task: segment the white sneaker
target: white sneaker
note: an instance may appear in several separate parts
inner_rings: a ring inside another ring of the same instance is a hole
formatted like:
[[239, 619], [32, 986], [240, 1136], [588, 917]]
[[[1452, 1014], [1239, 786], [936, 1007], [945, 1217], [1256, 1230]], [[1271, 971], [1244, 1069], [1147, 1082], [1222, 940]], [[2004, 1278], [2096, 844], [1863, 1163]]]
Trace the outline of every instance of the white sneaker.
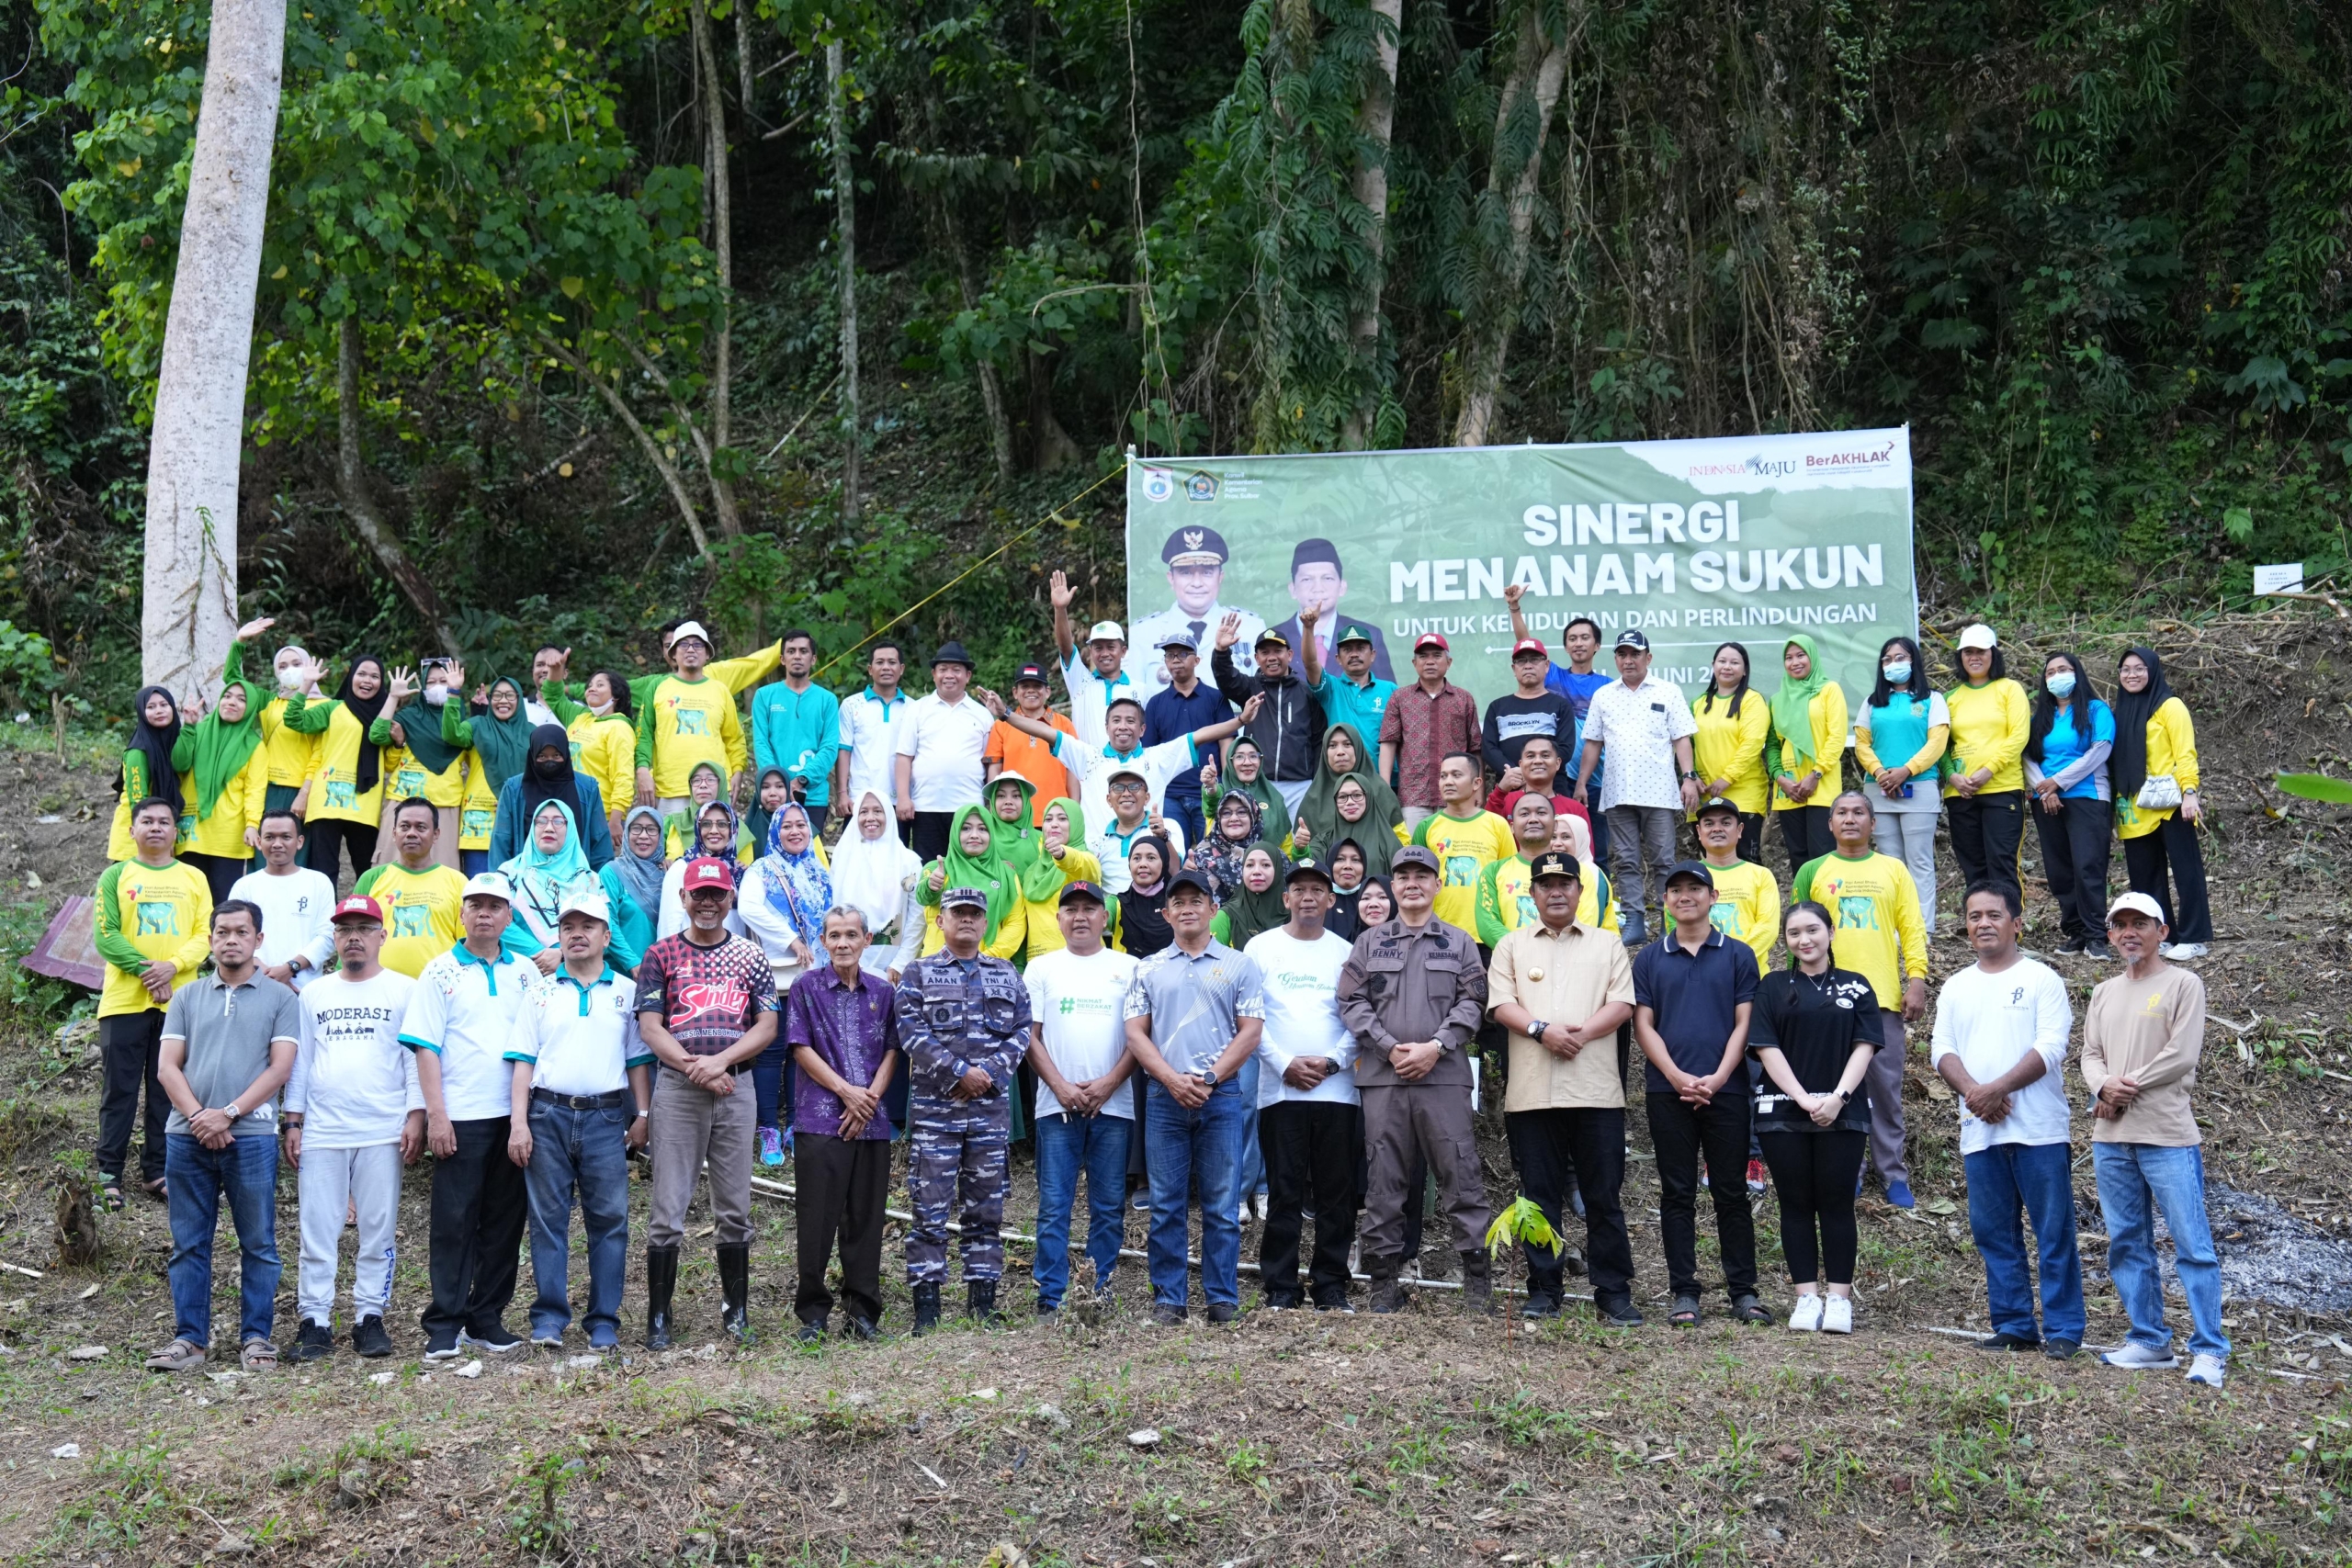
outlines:
[[1835, 1334], [1851, 1334], [1853, 1325], [1853, 1304], [1850, 1297], [1826, 1297], [1820, 1325], [1821, 1332]]
[[1799, 1295], [1786, 1326], [1792, 1331], [1806, 1332], [1819, 1331], [1823, 1325], [1823, 1297], [1817, 1293]]
[[2209, 955], [2210, 946], [2201, 942], [2174, 943], [2168, 953], [2164, 954], [2166, 958], [2180, 960], [2190, 960], [2202, 958]]
[[2187, 1375], [2187, 1382], [2215, 1387], [2222, 1386], [2226, 1373], [2226, 1362], [2220, 1358], [2199, 1353], [2193, 1358], [2191, 1369]]
[[2123, 1346], [2101, 1355], [2100, 1360], [2108, 1365], [2127, 1370], [2161, 1370], [2174, 1368], [2179, 1364], [2178, 1358], [2166, 1347], [2156, 1347], [2128, 1341]]

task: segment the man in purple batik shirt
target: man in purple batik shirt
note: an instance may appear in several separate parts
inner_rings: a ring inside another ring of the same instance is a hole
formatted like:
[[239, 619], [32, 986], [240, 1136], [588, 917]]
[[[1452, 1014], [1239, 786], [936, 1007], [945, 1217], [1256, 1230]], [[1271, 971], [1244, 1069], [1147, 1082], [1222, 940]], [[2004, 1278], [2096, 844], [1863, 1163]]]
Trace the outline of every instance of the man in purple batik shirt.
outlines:
[[803, 1342], [820, 1341], [826, 1332], [833, 1298], [825, 1284], [826, 1268], [838, 1235], [847, 1332], [860, 1339], [875, 1338], [881, 1308], [879, 1274], [893, 1130], [882, 1103], [899, 1049], [893, 987], [861, 969], [860, 959], [870, 940], [864, 915], [854, 908], [835, 908], [825, 916], [821, 939], [831, 963], [801, 976], [790, 987], [786, 1003], [786, 1037], [801, 1077], [793, 1111], [797, 1186], [799, 1280], [795, 1306]]

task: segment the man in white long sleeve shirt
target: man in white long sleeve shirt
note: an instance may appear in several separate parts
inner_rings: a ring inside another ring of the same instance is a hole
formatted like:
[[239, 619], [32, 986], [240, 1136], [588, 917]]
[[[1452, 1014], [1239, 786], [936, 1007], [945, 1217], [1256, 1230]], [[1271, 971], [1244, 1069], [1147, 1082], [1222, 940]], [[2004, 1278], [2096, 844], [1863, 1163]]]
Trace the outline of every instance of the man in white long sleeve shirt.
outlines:
[[335, 901], [334, 885], [324, 874], [296, 863], [302, 842], [302, 824], [292, 811], [281, 808], [266, 812], [256, 831], [266, 869], [247, 873], [234, 883], [229, 897], [251, 902], [263, 911], [264, 923], [256, 966], [267, 976], [299, 990], [324, 972], [334, 948], [328, 920]]
[[1244, 950], [1261, 971], [1266, 1011], [1259, 1054], [1259, 1127], [1269, 1191], [1260, 1258], [1261, 1288], [1270, 1309], [1301, 1305], [1297, 1277], [1304, 1211], [1312, 1206], [1317, 1241], [1307, 1283], [1317, 1310], [1344, 1310], [1348, 1307], [1349, 1250], [1354, 1235], [1355, 1183], [1363, 1151], [1362, 1111], [1352, 1066], [1358, 1044], [1340, 1017], [1336, 991], [1352, 944], [1324, 928], [1333, 899], [1333, 886], [1322, 863], [1308, 858], [1288, 869], [1283, 896], [1289, 921], [1252, 938]]
[[301, 992], [303, 1038], [286, 1095], [287, 1154], [297, 1167], [300, 1242], [298, 1295], [299, 1334], [288, 1359], [297, 1362], [324, 1359], [333, 1353], [331, 1325], [341, 1236], [347, 1214], [356, 1211], [358, 1236], [353, 1290], [352, 1344], [362, 1357], [389, 1357], [394, 1348], [384, 1324], [394, 1263], [401, 1167], [416, 1159], [424, 1139], [424, 1102], [413, 1057], [399, 1040], [414, 981], [379, 964], [386, 934], [383, 909], [373, 897], [355, 894], [335, 906], [332, 917], [338, 968]]
[[[2063, 981], [2051, 969], [2021, 953], [2022, 909], [2016, 889], [1981, 882], [1968, 892], [1962, 916], [1978, 963], [1951, 976], [1938, 998], [1930, 1063], [1961, 1100], [1961, 1138], [1973, 1234], [1985, 1265], [1992, 1331], [1979, 1345], [1991, 1350], [2041, 1350], [2058, 1360], [2079, 1351], [2086, 1320], [2072, 1188], [2068, 1105], [2061, 1077], [2073, 1018]], [[2026, 1252], [2020, 1211], [2031, 1220], [2038, 1255], [2041, 1314], [2036, 1328], [2033, 1277]]]

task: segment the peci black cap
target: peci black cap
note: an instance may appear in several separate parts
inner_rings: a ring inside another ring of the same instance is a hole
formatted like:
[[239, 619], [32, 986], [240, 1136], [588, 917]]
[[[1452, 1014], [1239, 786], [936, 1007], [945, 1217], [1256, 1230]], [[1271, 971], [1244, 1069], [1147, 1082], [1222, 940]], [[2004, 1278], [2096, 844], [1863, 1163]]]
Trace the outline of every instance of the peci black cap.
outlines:
[[1208, 564], [1224, 565], [1229, 558], [1229, 550], [1221, 534], [1214, 528], [1202, 525], [1186, 525], [1173, 531], [1164, 545], [1161, 554], [1163, 562], [1170, 566]]
[[1531, 868], [1531, 881], [1539, 881], [1548, 877], [1560, 877], [1580, 881], [1581, 872], [1580, 864], [1575, 856], [1558, 852], [1547, 852], [1535, 857]]
[[967, 653], [959, 640], [951, 640], [940, 646], [931, 660], [933, 665], [950, 664], [961, 665], [968, 671], [976, 668], [975, 662]]

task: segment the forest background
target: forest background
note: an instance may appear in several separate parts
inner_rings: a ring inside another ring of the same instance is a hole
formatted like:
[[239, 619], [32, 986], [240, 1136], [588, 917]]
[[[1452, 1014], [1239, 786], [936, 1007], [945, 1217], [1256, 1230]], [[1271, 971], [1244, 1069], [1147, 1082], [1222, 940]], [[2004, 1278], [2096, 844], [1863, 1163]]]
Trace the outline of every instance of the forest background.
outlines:
[[[831, 658], [894, 617], [914, 648], [961, 637], [992, 681], [1045, 647], [1045, 572], [1068, 565], [1098, 613], [1122, 613], [1121, 486], [1102, 484], [1130, 444], [1149, 454], [1663, 437], [1910, 423], [1923, 599], [1989, 616], [2181, 615], [2245, 599], [2254, 561], [2304, 559], [2313, 579], [2346, 567], [2346, 465], [2352, 440], [2352, 9], [2325, 0], [1009, 0], [956, 6], [848, 0], [291, 0], [239, 508], [242, 606], [327, 653], [460, 647], [478, 668], [520, 670], [539, 640], [572, 644], [582, 661], [650, 665], [663, 621], [700, 613], [732, 648], [806, 622]], [[176, 0], [0, 0], [0, 700], [31, 714], [114, 719], [137, 683], [145, 449], [210, 8]]]

